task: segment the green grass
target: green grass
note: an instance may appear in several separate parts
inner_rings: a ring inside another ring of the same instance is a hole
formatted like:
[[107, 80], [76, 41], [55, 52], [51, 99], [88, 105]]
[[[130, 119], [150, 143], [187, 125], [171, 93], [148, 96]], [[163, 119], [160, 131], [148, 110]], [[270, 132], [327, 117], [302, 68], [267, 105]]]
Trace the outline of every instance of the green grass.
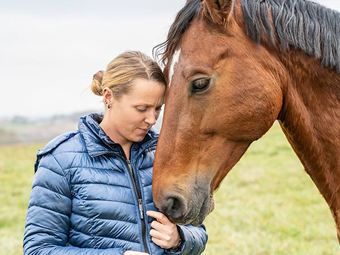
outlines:
[[[209, 241], [204, 255], [333, 255], [340, 254], [340, 247], [337, 241], [335, 225], [333, 219], [326, 203], [307, 174], [287, 142], [278, 125], [274, 125], [272, 129], [262, 138], [251, 146], [247, 153], [228, 175], [215, 195], [215, 211], [209, 216], [205, 222], [209, 236]], [[15, 255], [22, 254], [22, 242], [26, 212], [33, 176], [33, 167], [36, 151], [43, 145], [25, 145], [0, 147], [0, 255]]]
[[26, 213], [31, 187], [34, 175], [33, 166], [37, 149], [42, 145], [29, 145], [21, 146], [10, 146], [0, 147], [0, 199], [1, 203], [0, 208], [0, 255], [17, 255], [22, 254], [22, 243]]
[[337, 240], [335, 224], [328, 206], [310, 178], [305, 172], [303, 167], [284, 136], [278, 124], [275, 124], [269, 132], [258, 141], [253, 143], [245, 155], [224, 180], [221, 186], [215, 194], [215, 211], [206, 219], [206, 225], [209, 236], [209, 241], [204, 255], [285, 255], [290, 254], [307, 255], [333, 255], [340, 254], [340, 247]]

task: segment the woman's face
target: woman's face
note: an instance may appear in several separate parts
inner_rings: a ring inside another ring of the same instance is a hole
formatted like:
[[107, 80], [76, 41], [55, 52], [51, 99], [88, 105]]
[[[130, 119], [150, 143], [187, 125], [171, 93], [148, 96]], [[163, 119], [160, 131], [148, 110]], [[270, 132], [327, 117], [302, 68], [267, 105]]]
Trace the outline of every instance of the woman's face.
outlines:
[[166, 86], [161, 83], [140, 78], [134, 81], [131, 90], [118, 99], [111, 98], [111, 106], [107, 113], [109, 118], [111, 127], [110, 128], [114, 135], [113, 140], [121, 145], [132, 142], [138, 142], [143, 140], [148, 131], [156, 122], [161, 111], [161, 108], [164, 102], [165, 90]]

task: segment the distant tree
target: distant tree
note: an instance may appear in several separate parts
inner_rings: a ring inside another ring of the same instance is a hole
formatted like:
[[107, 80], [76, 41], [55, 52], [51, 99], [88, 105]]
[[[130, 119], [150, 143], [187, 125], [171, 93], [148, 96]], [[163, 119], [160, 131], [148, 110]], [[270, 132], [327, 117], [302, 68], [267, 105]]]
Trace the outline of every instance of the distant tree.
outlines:
[[22, 116], [16, 115], [18, 116], [14, 116], [11, 121], [12, 123], [19, 124], [25, 124], [29, 123], [29, 119], [23, 116]]

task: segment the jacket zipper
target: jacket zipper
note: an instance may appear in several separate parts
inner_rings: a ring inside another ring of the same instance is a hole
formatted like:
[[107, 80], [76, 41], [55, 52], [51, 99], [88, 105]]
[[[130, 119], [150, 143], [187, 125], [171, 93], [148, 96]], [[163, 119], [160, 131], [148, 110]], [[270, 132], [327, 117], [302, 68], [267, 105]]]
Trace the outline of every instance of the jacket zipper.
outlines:
[[136, 186], [136, 188], [135, 193], [137, 194], [138, 206], [140, 214], [140, 218], [143, 219], [144, 219], [144, 215], [142, 202], [141, 195], [138, 191], [140, 190], [137, 189], [137, 185], [135, 185], [137, 182], [134, 177], [133, 171], [132, 169], [131, 162], [130, 160], [126, 160], [128, 167], [130, 176], [133, 181], [134, 186]]
[[[139, 204], [139, 208], [141, 215], [141, 219], [145, 218], [144, 217], [144, 212], [142, 203], [142, 199], [141, 199], [142, 197], [140, 192], [139, 195], [140, 199], [138, 200]], [[137, 158], [136, 156], [135, 165], [134, 164], [136, 170], [137, 168], [137, 163], [139, 158], [143, 153], [146, 150], [153, 147], [154, 146], [149, 146], [151, 147], [144, 148], [140, 154], [138, 154]], [[136, 179], [135, 180], [136, 183], [140, 183], [139, 182], [138, 174], [134, 175], [132, 169], [131, 162], [132, 161], [128, 160], [129, 168], [133, 176], [135, 176]]]
[[[134, 177], [134, 175], [130, 160], [125, 160], [125, 161], [127, 164], [129, 171], [130, 177], [131, 177], [135, 192], [135, 194], [137, 198], [139, 211], [142, 224], [142, 239], [144, 247], [146, 253], [150, 254], [146, 241], [146, 226], [144, 218], [144, 211], [142, 201], [141, 191], [138, 189], [136, 184], [138, 180], [138, 176], [137, 179], [137, 181]], [[136, 175], [137, 176], [137, 173]], [[138, 186], [139, 188], [139, 185]]]
[[[142, 199], [141, 193], [140, 192], [138, 200], [139, 204], [139, 208], [141, 216], [142, 222], [142, 233], [143, 241], [146, 252], [147, 253], [151, 255], [151, 252], [149, 252], [146, 241], [146, 235], [145, 237], [146, 229], [144, 218], [144, 212], [143, 208]], [[134, 167], [137, 169], [137, 165], [139, 157], [148, 149], [149, 149], [156, 146], [154, 145], [148, 147], [143, 149], [142, 152], [140, 152], [136, 158]], [[135, 175], [133, 173], [133, 172], [130, 159], [128, 161], [129, 169], [131, 170], [131, 174], [134, 176], [136, 177], [135, 182], [139, 184], [139, 180], [137, 172]], [[139, 188], [139, 185], [138, 186]]]
[[[107, 153], [102, 153], [91, 156], [93, 157], [98, 156], [106, 154], [112, 154], [122, 159], [124, 163], [127, 167], [129, 171], [128, 171], [132, 182], [135, 195], [137, 199], [140, 216], [142, 225], [142, 235], [143, 245], [146, 253], [151, 254], [149, 251], [146, 240], [146, 225], [144, 219], [144, 210], [142, 202], [141, 193], [137, 187], [136, 182], [137, 184], [138, 179], [138, 175], [136, 174], [137, 181], [134, 177], [133, 170], [131, 165], [131, 161], [127, 159], [116, 153], [110, 152], [105, 152]], [[145, 150], [150, 148], [153, 146], [143, 149], [142, 151], [137, 157], [135, 162], [135, 169], [137, 166], [137, 161], [141, 155], [142, 155]]]

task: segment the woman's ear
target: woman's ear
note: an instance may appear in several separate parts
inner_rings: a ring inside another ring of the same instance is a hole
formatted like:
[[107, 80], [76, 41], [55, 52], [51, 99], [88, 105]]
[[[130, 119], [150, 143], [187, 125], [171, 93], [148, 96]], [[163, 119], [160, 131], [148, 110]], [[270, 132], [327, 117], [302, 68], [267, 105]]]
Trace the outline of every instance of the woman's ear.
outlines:
[[225, 26], [231, 16], [234, 4], [234, 0], [204, 0], [204, 14], [211, 18], [212, 21], [217, 24], [223, 26]]
[[103, 89], [103, 99], [104, 103], [108, 109], [110, 108], [112, 104], [113, 96], [112, 91], [108, 88], [107, 87]]

